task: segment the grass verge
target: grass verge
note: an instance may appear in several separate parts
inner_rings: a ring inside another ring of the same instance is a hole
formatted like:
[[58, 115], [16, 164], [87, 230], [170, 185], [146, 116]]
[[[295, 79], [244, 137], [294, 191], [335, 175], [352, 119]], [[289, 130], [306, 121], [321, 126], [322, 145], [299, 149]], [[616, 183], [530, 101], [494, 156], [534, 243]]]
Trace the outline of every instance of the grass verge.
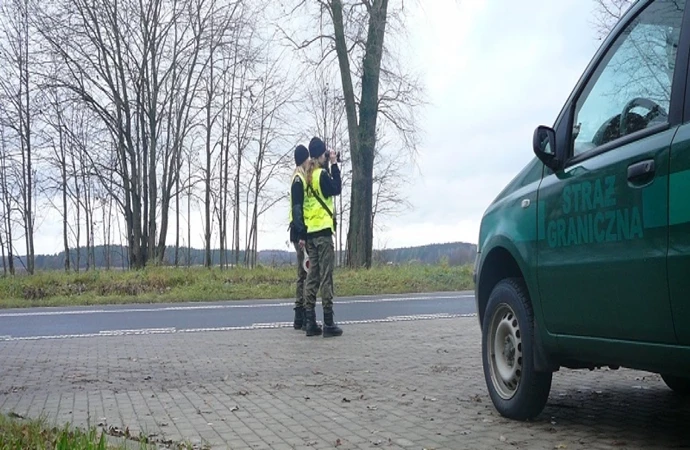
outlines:
[[[295, 290], [296, 269], [292, 267], [273, 268], [261, 267], [255, 269], [235, 268], [227, 270], [195, 268], [163, 268], [159, 267], [136, 271], [94, 271], [82, 273], [43, 272], [30, 276], [20, 276], [0, 278], [0, 308], [141, 303], [293, 298]], [[376, 267], [369, 270], [337, 269], [334, 274], [336, 296], [373, 295], [466, 290], [473, 288], [471, 266], [437, 266], [406, 265]]]
[[[87, 431], [72, 429], [67, 426], [63, 428], [49, 427], [43, 420], [27, 420], [9, 417], [0, 414], [0, 450], [13, 450], [17, 449], [32, 450], [116, 450], [136, 448], [131, 446], [113, 446], [108, 443], [106, 436], [95, 429]], [[146, 445], [142, 443], [140, 448], [145, 449]]]
[[116, 428], [111, 427], [109, 431], [91, 427], [88, 431], [66, 425], [62, 428], [50, 427], [44, 419], [28, 419], [13, 413], [8, 415], [0, 414], [0, 450], [154, 450], [162, 447], [177, 450], [203, 450], [209, 447], [205, 445], [193, 445], [187, 442], [176, 442], [141, 436], [132, 436]]

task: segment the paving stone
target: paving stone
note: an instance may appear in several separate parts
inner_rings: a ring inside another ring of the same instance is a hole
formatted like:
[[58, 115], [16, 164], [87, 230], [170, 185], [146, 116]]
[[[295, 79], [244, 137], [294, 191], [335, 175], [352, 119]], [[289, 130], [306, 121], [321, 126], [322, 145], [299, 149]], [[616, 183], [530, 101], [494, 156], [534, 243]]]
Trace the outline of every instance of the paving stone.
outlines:
[[341, 450], [386, 448], [577, 449], [677, 448], [687, 444], [685, 426], [690, 420], [690, 404], [670, 392], [658, 375], [628, 370], [573, 371], [564, 369], [555, 374], [548, 406], [536, 420], [526, 423], [507, 420], [496, 414], [487, 393], [481, 366], [480, 337], [476, 317], [348, 326], [344, 336], [336, 339], [308, 338], [291, 328], [281, 329], [0, 342], [0, 412], [27, 415], [80, 426], [95, 425], [105, 417], [108, 426], [128, 428], [165, 439], [206, 442], [214, 448], [306, 448], [337, 448]]

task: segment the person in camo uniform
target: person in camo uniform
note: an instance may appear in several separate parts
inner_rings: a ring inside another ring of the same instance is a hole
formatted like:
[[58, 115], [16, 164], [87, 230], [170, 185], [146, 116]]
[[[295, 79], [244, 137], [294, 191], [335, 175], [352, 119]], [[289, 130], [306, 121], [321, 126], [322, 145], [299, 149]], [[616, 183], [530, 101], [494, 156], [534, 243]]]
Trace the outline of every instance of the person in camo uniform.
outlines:
[[[316, 136], [309, 143], [309, 153], [312, 159], [307, 174], [306, 195], [304, 201], [304, 218], [307, 229], [307, 250], [311, 266], [307, 276], [305, 290], [305, 323], [307, 336], [315, 336], [323, 334], [324, 337], [340, 336], [344, 331], [333, 322], [333, 271], [335, 263], [333, 236], [335, 229], [334, 206], [334, 197], [341, 194], [341, 176], [335, 152], [327, 152], [324, 142]], [[317, 322], [314, 309], [319, 288], [321, 289], [321, 294], [324, 317], [323, 331]], [[330, 164], [330, 174], [327, 168]]]
[[303, 206], [306, 188], [306, 181], [311, 162], [309, 159], [309, 151], [304, 145], [298, 145], [295, 149], [294, 155], [296, 167], [292, 177], [292, 183], [290, 193], [290, 208], [289, 212], [290, 234], [290, 240], [293, 244], [297, 254], [297, 272], [296, 297], [294, 311], [295, 313], [293, 327], [298, 330], [306, 330], [304, 319], [304, 284], [308, 273], [304, 270], [304, 254], [307, 236], [307, 231], [304, 220], [303, 211]]

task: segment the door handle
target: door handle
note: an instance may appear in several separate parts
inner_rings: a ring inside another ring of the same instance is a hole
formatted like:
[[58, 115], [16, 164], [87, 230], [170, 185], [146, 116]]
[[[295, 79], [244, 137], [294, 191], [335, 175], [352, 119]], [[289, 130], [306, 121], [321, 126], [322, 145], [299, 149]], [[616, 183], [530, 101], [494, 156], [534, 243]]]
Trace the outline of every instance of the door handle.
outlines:
[[648, 159], [629, 165], [627, 172], [627, 178], [630, 183], [634, 185], [640, 185], [648, 183], [654, 177], [656, 168], [654, 159]]

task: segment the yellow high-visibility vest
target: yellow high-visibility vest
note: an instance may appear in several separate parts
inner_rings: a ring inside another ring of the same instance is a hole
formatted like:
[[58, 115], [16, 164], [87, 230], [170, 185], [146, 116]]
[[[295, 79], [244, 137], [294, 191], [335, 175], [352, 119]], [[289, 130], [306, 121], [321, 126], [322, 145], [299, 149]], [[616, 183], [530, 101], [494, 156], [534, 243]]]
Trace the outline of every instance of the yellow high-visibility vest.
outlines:
[[[334, 201], [333, 197], [326, 198], [321, 191], [320, 182], [321, 173], [325, 169], [317, 168], [313, 173], [310, 188], [306, 189], [304, 208], [304, 214], [305, 224], [309, 233], [313, 233], [327, 229], [334, 231], [334, 223], [332, 215], [334, 212]], [[330, 214], [324, 208], [315, 196], [319, 197], [329, 210]]]
[[[296, 172], [292, 180], [294, 185], [296, 178], [300, 179], [302, 184], [304, 195], [305, 201], [306, 199], [306, 186], [307, 184], [305, 179], [300, 172]], [[293, 219], [293, 214], [292, 210], [293, 206], [292, 197], [292, 186], [290, 186], [290, 194], [289, 198], [290, 202], [289, 207], [289, 223], [292, 223]]]

